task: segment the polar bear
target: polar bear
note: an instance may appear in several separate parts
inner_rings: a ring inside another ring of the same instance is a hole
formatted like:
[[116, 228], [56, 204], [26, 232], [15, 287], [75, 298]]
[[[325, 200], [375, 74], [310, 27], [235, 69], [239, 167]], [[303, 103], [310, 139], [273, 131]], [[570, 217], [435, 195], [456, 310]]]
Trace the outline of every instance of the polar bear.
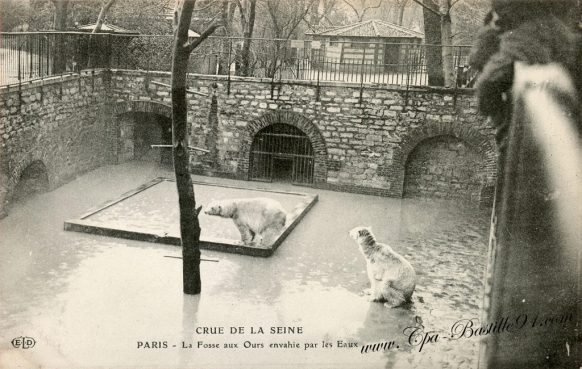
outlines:
[[365, 291], [366, 294], [370, 294], [370, 301], [379, 302], [384, 302], [391, 307], [395, 307], [411, 301], [411, 297], [415, 288], [416, 280], [416, 274], [412, 266], [404, 257], [392, 250], [389, 245], [377, 242], [369, 227], [356, 227], [348, 233], [355, 240], [366, 260], [368, 277], [372, 286], [369, 291]]
[[241, 199], [235, 199], [213, 200], [206, 207], [205, 214], [227, 218], [232, 218], [241, 235], [242, 242], [247, 245], [253, 245], [270, 246], [278, 235], [285, 225], [287, 217], [287, 213], [280, 203], [273, 199], [267, 198], [243, 198]]

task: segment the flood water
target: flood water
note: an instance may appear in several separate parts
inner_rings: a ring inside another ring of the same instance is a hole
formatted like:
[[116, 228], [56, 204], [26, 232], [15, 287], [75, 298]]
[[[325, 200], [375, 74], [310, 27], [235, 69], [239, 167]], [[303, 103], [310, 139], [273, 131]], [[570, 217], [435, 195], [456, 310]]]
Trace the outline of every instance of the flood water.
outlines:
[[[201, 264], [203, 292], [198, 296], [187, 296], [182, 293], [181, 259], [164, 257], [182, 255], [178, 247], [63, 231], [63, 223], [158, 176], [173, 177], [171, 173], [150, 163], [133, 162], [122, 165], [99, 168], [51, 192], [37, 195], [11, 207], [9, 216], [0, 222], [0, 367], [8, 361], [25, 363], [24, 368], [40, 364], [44, 367], [181, 367], [210, 368], [287, 366], [291, 367], [452, 368], [471, 368], [477, 365], [478, 342], [474, 339], [450, 342], [445, 338], [455, 320], [479, 317], [486, 257], [489, 213], [448, 203], [410, 199], [404, 200], [326, 191], [282, 184], [269, 184], [198, 177], [194, 179], [244, 187], [261, 187], [319, 194], [319, 201], [271, 257], [261, 258], [207, 251], [202, 252], [203, 258], [212, 259]], [[347, 231], [359, 225], [371, 226], [378, 239], [406, 257], [417, 271], [418, 279], [412, 307], [391, 309], [366, 300], [360, 292], [369, 286], [363, 258]], [[421, 325], [441, 338], [421, 348], [410, 344], [402, 330]], [[394, 341], [400, 347], [380, 352], [360, 354], [362, 344]], [[10, 340], [20, 336], [34, 337], [37, 345], [27, 350], [11, 349]], [[269, 345], [284, 343], [292, 347], [274, 348]], [[236, 348], [224, 348], [224, 344], [237, 344]]]

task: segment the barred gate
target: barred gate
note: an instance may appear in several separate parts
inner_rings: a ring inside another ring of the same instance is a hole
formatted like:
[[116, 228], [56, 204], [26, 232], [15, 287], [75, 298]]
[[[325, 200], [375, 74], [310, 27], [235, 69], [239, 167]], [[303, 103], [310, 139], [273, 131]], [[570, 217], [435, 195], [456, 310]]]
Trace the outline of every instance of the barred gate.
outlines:
[[259, 131], [254, 138], [251, 149], [250, 160], [250, 176], [252, 180], [269, 181], [287, 181], [304, 184], [313, 183], [314, 153], [311, 142], [307, 136], [299, 129], [291, 125], [278, 123], [269, 126]]

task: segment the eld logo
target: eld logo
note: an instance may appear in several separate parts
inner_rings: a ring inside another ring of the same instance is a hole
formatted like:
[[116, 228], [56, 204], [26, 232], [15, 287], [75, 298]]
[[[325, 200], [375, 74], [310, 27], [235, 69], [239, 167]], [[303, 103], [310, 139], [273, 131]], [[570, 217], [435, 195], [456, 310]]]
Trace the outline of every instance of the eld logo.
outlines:
[[21, 337], [23, 336], [15, 338], [11, 341], [12, 346], [15, 348], [26, 349], [30, 349], [34, 347], [36, 343], [35, 339], [31, 337]]

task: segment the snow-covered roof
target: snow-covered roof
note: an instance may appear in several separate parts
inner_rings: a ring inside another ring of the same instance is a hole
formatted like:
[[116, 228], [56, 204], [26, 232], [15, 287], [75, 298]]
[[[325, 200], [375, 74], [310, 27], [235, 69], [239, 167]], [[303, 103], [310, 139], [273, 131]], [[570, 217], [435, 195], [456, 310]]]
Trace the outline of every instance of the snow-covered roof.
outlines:
[[[138, 32], [129, 30], [126, 29], [116, 25], [110, 24], [104, 22], [101, 27], [100, 33], [107, 33], [130, 34], [138, 34]], [[95, 28], [97, 23], [93, 23], [91, 24], [75, 27], [79, 31], [92, 32]]]
[[319, 32], [309, 32], [305, 35], [319, 36], [342, 37], [355, 37], [378, 38], [421, 38], [425, 37], [422, 33], [388, 22], [380, 20], [370, 20], [343, 26], [336, 27]]

